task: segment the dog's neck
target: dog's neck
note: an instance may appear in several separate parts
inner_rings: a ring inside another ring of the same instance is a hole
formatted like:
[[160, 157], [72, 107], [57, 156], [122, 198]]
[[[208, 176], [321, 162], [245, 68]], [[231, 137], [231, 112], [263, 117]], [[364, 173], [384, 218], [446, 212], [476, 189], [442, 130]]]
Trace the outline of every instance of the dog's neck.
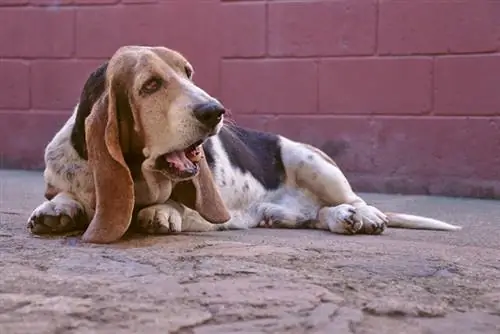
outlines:
[[124, 155], [124, 159], [131, 173], [133, 179], [134, 179], [140, 176], [142, 172], [141, 171], [141, 166], [144, 161], [146, 158], [142, 153], [141, 151], [137, 152], [138, 151], [134, 151], [132, 152], [128, 152]]

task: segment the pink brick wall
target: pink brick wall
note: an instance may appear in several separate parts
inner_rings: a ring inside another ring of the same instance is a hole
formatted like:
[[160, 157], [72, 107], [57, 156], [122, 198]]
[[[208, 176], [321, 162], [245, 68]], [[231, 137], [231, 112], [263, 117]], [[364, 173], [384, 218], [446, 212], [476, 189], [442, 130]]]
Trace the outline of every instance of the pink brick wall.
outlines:
[[335, 157], [358, 190], [409, 193], [426, 193], [500, 198], [500, 0], [411, 0], [305, 0], [301, 1], [265, 0], [0, 0], [0, 163], [3, 168], [42, 168], [43, 147], [68, 116], [90, 71], [123, 44], [162, 44], [182, 51], [196, 65], [196, 81], [209, 92], [220, 98], [233, 112], [240, 123], [278, 132], [317, 145]]

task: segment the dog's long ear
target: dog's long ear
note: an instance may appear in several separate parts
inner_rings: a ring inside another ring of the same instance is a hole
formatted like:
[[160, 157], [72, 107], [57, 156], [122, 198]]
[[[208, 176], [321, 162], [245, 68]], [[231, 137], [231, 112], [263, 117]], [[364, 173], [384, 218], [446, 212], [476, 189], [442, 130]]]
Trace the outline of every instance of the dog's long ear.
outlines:
[[218, 190], [207, 162], [204, 157], [199, 163], [200, 169], [198, 176], [191, 180], [181, 182], [176, 185], [172, 192], [171, 198], [176, 201], [183, 204], [196, 211], [209, 222], [217, 224], [226, 222], [230, 219], [230, 215], [225, 204], [224, 203]]
[[82, 237], [83, 241], [94, 243], [108, 243], [116, 241], [122, 237], [127, 230], [131, 222], [135, 198], [132, 176], [125, 162], [120, 142], [119, 113], [118, 109], [117, 92], [124, 88], [119, 87], [119, 82], [114, 82], [112, 78], [107, 80], [106, 91], [94, 105], [90, 114], [85, 121], [85, 127], [88, 162], [91, 167], [94, 179], [96, 200], [95, 213], [89, 226]]

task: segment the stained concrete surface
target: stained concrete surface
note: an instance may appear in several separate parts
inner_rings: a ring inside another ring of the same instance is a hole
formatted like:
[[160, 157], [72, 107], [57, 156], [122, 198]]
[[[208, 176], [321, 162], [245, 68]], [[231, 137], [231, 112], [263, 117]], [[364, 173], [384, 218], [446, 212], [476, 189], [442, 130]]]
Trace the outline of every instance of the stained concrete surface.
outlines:
[[42, 201], [43, 183], [40, 172], [0, 171], [0, 333], [268, 333], [445, 334], [500, 333], [500, 204], [496, 201], [434, 197], [365, 194], [364, 197], [382, 209], [428, 215], [464, 226], [461, 232], [442, 232], [390, 229], [381, 236], [338, 236], [322, 231], [261, 229], [153, 237], [135, 236], [114, 245], [96, 246], [80, 244], [75, 237], [34, 237], [27, 232], [25, 223], [30, 211]]

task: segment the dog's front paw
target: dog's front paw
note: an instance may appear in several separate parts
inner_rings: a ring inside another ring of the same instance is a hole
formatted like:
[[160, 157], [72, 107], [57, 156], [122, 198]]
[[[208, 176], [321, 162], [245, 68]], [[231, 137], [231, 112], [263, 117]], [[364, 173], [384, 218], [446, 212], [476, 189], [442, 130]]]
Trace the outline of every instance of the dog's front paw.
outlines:
[[270, 218], [265, 218], [261, 220], [257, 226], [257, 227], [264, 228], [273, 228], [275, 221]]
[[137, 220], [137, 226], [140, 232], [151, 234], [166, 234], [180, 232], [182, 231], [182, 217], [179, 211], [174, 207], [167, 205], [158, 204], [144, 208], [138, 213]]
[[342, 204], [334, 207], [324, 207], [319, 211], [318, 218], [322, 225], [328, 226], [329, 230], [334, 233], [343, 234], [355, 234], [361, 231], [363, 227], [363, 221], [357, 213], [356, 209], [352, 205], [346, 204]]
[[59, 200], [57, 201], [47, 201], [43, 203], [34, 210], [28, 219], [27, 226], [31, 233], [36, 234], [53, 234], [71, 232], [85, 229], [88, 223], [86, 214], [81, 204], [73, 200]]

